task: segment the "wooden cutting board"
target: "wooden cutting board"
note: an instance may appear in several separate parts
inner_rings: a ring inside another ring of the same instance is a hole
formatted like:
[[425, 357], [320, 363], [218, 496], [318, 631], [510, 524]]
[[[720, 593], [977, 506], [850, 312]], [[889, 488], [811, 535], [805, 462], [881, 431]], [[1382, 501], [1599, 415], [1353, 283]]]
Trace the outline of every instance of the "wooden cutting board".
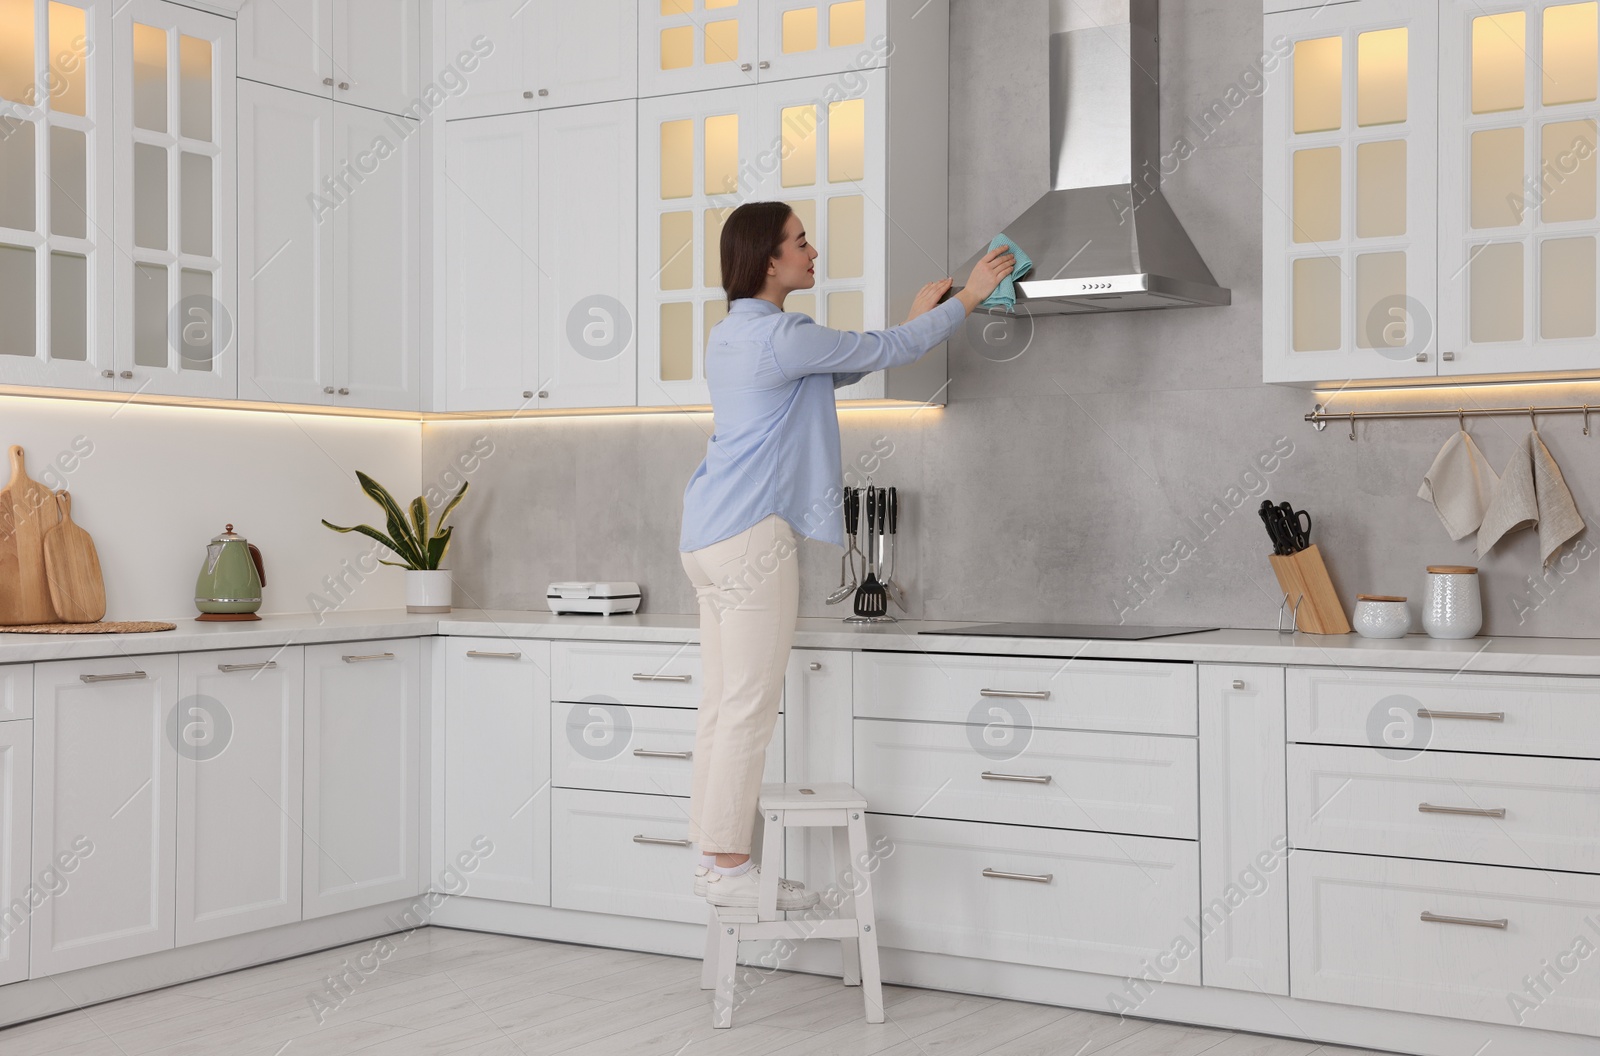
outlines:
[[[14, 445], [9, 448], [11, 480], [0, 492], [0, 519], [10, 524], [0, 524], [9, 529], [0, 550], [10, 557], [0, 557], [0, 624], [27, 624], [57, 622], [57, 616], [50, 598], [44, 560], [44, 534], [58, 522], [58, 510], [53, 492], [47, 486], [30, 479], [25, 472], [23, 448]], [[13, 575], [10, 560], [16, 561]]]
[[102, 619], [107, 611], [102, 574], [96, 550], [89, 534], [71, 519], [71, 495], [63, 489], [54, 496], [59, 508], [60, 522], [46, 532], [44, 539], [44, 555], [51, 602], [60, 620], [69, 623], [93, 623]]

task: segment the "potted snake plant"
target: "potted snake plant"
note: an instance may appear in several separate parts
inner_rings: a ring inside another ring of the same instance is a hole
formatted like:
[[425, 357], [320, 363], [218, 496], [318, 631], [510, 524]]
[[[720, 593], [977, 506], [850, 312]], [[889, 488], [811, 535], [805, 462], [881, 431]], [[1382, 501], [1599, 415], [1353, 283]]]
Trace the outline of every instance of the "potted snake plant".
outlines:
[[468, 481], [445, 504], [430, 528], [430, 512], [424, 497], [419, 495], [403, 510], [387, 489], [360, 470], [356, 474], [362, 490], [385, 512], [387, 534], [365, 524], [343, 527], [323, 519], [321, 523], [337, 532], [362, 534], [380, 543], [398, 557], [398, 561], [379, 559], [381, 564], [406, 569], [406, 610], [413, 613], [451, 612], [452, 589], [449, 570], [440, 566], [447, 552], [454, 526], [445, 526], [444, 522], [461, 501], [468, 487]]

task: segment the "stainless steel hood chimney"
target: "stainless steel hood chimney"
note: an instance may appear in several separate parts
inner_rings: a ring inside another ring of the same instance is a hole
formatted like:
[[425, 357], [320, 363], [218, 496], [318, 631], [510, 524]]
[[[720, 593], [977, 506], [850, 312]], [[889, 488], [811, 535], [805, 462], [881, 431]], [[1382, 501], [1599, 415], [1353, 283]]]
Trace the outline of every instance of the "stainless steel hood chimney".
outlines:
[[1033, 259], [1033, 269], [1017, 283], [1017, 314], [1065, 314], [1230, 304], [1231, 291], [1218, 285], [1161, 193], [1158, 27], [1159, 0], [1050, 0], [1049, 95], [1053, 189], [1003, 230]]

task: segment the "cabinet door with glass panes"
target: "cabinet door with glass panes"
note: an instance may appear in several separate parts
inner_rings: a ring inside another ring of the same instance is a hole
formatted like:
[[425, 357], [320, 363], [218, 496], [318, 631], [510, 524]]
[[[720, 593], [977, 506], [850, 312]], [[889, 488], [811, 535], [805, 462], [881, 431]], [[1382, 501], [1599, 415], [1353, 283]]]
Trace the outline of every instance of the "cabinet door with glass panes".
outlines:
[[1333, 380], [1432, 377], [1437, 373], [1436, 274], [1436, 126], [1437, 10], [1433, 1], [1359, 0], [1266, 16], [1264, 51], [1270, 56], [1267, 88], [1263, 97], [1263, 329], [1264, 377], [1267, 382], [1313, 383]]
[[[860, 75], [848, 93], [833, 77], [766, 83], [758, 87], [758, 140], [766, 156], [777, 160], [762, 176], [758, 198], [784, 200], [793, 207], [817, 252], [814, 288], [790, 294], [784, 309], [810, 316], [815, 322], [834, 329], [856, 331], [882, 329], [887, 324], [885, 287], [886, 188], [885, 71], [877, 70]], [[836, 390], [839, 400], [858, 396], [857, 385]]]
[[885, 65], [887, 56], [888, 1], [882, 0], [761, 0], [758, 21], [757, 77], [763, 82], [874, 68]]
[[120, 391], [233, 399], [237, 394], [237, 344], [234, 340], [235, 298], [235, 128], [234, 27], [231, 20], [157, 0], [130, 0], [115, 18], [116, 130], [114, 153], [117, 174], [114, 230], [120, 251], [115, 266], [116, 388]]
[[1597, 330], [1600, 228], [1597, 212], [1597, 121], [1600, 117], [1600, 24], [1596, 3], [1485, 3], [1445, 0], [1441, 10], [1439, 256], [1441, 373], [1453, 375], [1600, 371], [1600, 334]]
[[638, 94], [642, 97], [755, 84], [757, 80], [758, 22], [761, 0], [639, 0], [638, 43]]
[[117, 261], [112, 232], [113, 54], [110, 6], [90, 0], [0, 0], [0, 321], [0, 384], [110, 390], [113, 383], [113, 269]]
[[639, 100], [638, 405], [643, 406], [704, 406], [710, 402], [704, 374], [705, 335], [727, 313], [720, 269], [720, 237], [723, 220], [741, 203], [758, 199], [762, 184], [754, 161], [760, 153], [776, 154], [759, 136], [757, 89], [751, 86]]

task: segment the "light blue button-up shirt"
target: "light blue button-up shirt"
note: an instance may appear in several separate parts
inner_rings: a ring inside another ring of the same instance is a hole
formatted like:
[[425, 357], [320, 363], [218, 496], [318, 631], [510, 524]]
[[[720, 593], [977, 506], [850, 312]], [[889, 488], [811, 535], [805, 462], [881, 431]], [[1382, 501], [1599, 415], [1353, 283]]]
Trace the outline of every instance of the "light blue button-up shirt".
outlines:
[[783, 311], [759, 297], [734, 300], [726, 317], [713, 327], [706, 347], [705, 368], [714, 414], [713, 432], [704, 458], [685, 487], [680, 552], [697, 550], [736, 535], [776, 512], [799, 534], [843, 547], [841, 454], [834, 388], [854, 383], [870, 372], [912, 362], [954, 334], [966, 315], [962, 304], [953, 298], [905, 324], [886, 330], [859, 333], [825, 328], [803, 314]]

